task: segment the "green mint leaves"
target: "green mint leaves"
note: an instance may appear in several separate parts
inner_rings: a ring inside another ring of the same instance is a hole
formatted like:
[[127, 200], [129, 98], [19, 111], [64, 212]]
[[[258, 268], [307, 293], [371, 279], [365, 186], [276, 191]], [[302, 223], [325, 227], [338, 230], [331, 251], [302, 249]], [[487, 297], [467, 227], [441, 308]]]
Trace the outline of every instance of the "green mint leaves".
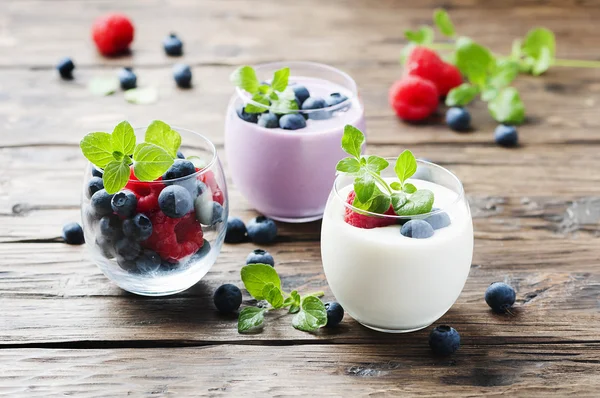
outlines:
[[545, 72], [554, 63], [556, 47], [554, 33], [546, 28], [538, 27], [530, 30], [522, 41], [521, 49], [521, 53], [524, 57], [522, 62], [525, 66], [524, 70], [536, 76]]
[[354, 176], [354, 190], [356, 194], [353, 204], [358, 209], [374, 213], [382, 214], [388, 211], [391, 205], [397, 215], [405, 216], [421, 214], [430, 212], [433, 205], [434, 197], [432, 192], [427, 190], [419, 190], [412, 184], [406, 181], [413, 176], [417, 169], [417, 163], [413, 154], [406, 149], [397, 159], [394, 170], [399, 181], [395, 181], [388, 185], [386, 181], [379, 174], [388, 167], [389, 163], [386, 159], [376, 156], [361, 156], [361, 149], [365, 141], [364, 135], [358, 128], [348, 125], [345, 128], [341, 143], [343, 150], [351, 156], [340, 160], [336, 167], [337, 171]]
[[238, 87], [250, 94], [252, 101], [261, 105], [249, 103], [244, 108], [247, 113], [263, 113], [270, 108], [274, 113], [283, 114], [292, 112], [299, 109], [293, 91], [288, 88], [290, 70], [286, 67], [275, 71], [270, 84], [261, 84], [254, 69], [249, 66], [242, 66], [233, 72], [230, 77], [231, 82]]
[[436, 26], [444, 36], [451, 37], [455, 36], [455, 29], [453, 24], [448, 14], [445, 10], [441, 9], [435, 9], [434, 12], [433, 19]]
[[93, 164], [103, 170], [103, 180], [106, 191], [111, 194], [118, 192], [126, 185], [130, 177], [130, 165], [133, 165], [134, 173], [140, 181], [152, 181], [163, 175], [173, 163], [181, 143], [181, 136], [162, 121], [153, 121], [148, 127], [145, 137], [146, 142], [136, 145], [136, 138], [133, 127], [125, 120], [116, 126], [111, 134], [103, 132], [96, 132], [88, 134], [81, 140], [80, 146], [85, 157]]
[[238, 333], [244, 333], [253, 331], [263, 326], [265, 319], [265, 314], [270, 310], [289, 308], [289, 313], [296, 314], [291, 322], [295, 328], [303, 331], [312, 332], [327, 324], [327, 312], [323, 303], [315, 296], [322, 296], [322, 292], [307, 295], [303, 297], [295, 290], [288, 294], [282, 290], [280, 278], [274, 268], [265, 264], [251, 264], [243, 267], [241, 271], [241, 278], [249, 294], [257, 300], [266, 300], [269, 304], [269, 308], [247, 307], [240, 312], [238, 320]]

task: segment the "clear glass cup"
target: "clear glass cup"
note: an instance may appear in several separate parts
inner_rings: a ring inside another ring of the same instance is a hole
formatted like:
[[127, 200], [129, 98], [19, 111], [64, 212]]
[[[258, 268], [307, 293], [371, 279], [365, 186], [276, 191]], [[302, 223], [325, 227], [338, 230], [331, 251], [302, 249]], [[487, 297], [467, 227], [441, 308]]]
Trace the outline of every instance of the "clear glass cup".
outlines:
[[[362, 229], [344, 222], [345, 213], [358, 210], [346, 202], [353, 185], [353, 176], [338, 175], [329, 198], [322, 223], [321, 248], [323, 267], [328, 283], [334, 295], [349, 315], [365, 326], [380, 331], [394, 333], [410, 332], [427, 327], [444, 315], [459, 297], [469, 274], [473, 251], [473, 228], [469, 206], [461, 183], [457, 177], [448, 170], [429, 162], [418, 160], [417, 173], [409, 180], [420, 189], [426, 188], [433, 191], [435, 196], [434, 210], [430, 213], [409, 217], [392, 216], [367, 213], [383, 222], [386, 226], [371, 229]], [[436, 230], [432, 237], [424, 239], [416, 239], [403, 236], [400, 232], [402, 225], [412, 219], [432, 219], [427, 217], [443, 217], [444, 212], [451, 220], [450, 225]], [[395, 159], [388, 159], [390, 166], [380, 174], [385, 179], [395, 177], [393, 169]]]
[[237, 88], [231, 98], [227, 112], [225, 130], [225, 147], [229, 172], [235, 186], [256, 210], [269, 217], [286, 222], [310, 222], [321, 218], [335, 177], [335, 167], [338, 161], [346, 156], [340, 146], [344, 125], [351, 124], [365, 132], [364, 110], [358, 95], [356, 84], [349, 75], [330, 66], [307, 62], [277, 62], [255, 66], [258, 78], [263, 81], [272, 78], [274, 71], [284, 67], [290, 67], [290, 84], [306, 85], [312, 96], [325, 97], [334, 92], [341, 93], [347, 97], [345, 101], [336, 105], [320, 109], [297, 111], [305, 117], [307, 126], [297, 130], [286, 130], [279, 128], [267, 128], [242, 120], [237, 113], [237, 108], [253, 102], [247, 93]]
[[[136, 294], [148, 296], [162, 296], [178, 293], [197, 283], [211, 268], [219, 255], [225, 236], [229, 205], [225, 177], [214, 145], [204, 136], [186, 129], [174, 128], [182, 137], [181, 152], [197, 166], [197, 173], [167, 181], [140, 182], [132, 176], [124, 190], [135, 193], [137, 202], [135, 214], [128, 218], [120, 217], [100, 206], [92, 206], [88, 188], [89, 181], [98, 171], [92, 164], [88, 164], [84, 178], [81, 210], [86, 246], [91, 257], [105, 275], [123, 289]], [[193, 209], [182, 218], [168, 218], [158, 207], [158, 194], [170, 184], [179, 185], [187, 189], [194, 202]], [[128, 237], [124, 232], [132, 223], [136, 214], [143, 214], [146, 218], [139, 216], [146, 227], [148, 218], [152, 224], [152, 234], [148, 239], [140, 240], [128, 230]], [[146, 128], [135, 129], [138, 142], [142, 142]], [[156, 253], [158, 257], [148, 251]]]

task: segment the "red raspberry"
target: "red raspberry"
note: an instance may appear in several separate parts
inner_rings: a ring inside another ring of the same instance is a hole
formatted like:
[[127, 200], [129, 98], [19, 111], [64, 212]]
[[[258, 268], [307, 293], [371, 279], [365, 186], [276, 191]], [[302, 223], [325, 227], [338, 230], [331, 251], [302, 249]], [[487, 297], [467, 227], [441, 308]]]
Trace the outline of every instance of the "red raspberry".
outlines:
[[409, 75], [400, 80], [395, 82], [391, 87], [389, 93], [389, 101], [396, 114], [403, 120], [412, 121], [419, 121], [426, 118], [435, 112], [438, 106], [438, 91], [435, 85], [431, 81], [415, 76]]
[[446, 96], [450, 90], [462, 84], [463, 80], [459, 69], [455, 66], [451, 64], [446, 63], [445, 62], [441, 72], [441, 77], [436, 84], [439, 92], [439, 96]]
[[[159, 210], [158, 197], [161, 191], [165, 188], [164, 184], [156, 182], [140, 182], [137, 178], [134, 173], [133, 167], [131, 167], [130, 175], [130, 179], [125, 187], [136, 194], [137, 202], [136, 210], [140, 213], [148, 213]], [[163, 177], [159, 177], [156, 181], [161, 181]]]
[[132, 23], [125, 15], [119, 14], [109, 14], [96, 19], [92, 27], [92, 37], [100, 53], [105, 56], [115, 55], [123, 52], [127, 50], [134, 37], [134, 28]]
[[[374, 228], [387, 226], [395, 224], [395, 220], [391, 218], [381, 217], [374, 217], [365, 215], [358, 213], [347, 207], [345, 209], [344, 221], [351, 225], [359, 228], [370, 229]], [[354, 191], [351, 191], [349, 194], [346, 202], [351, 205], [353, 202], [356, 195]], [[395, 215], [394, 211], [392, 205], [385, 213], [387, 215]]]
[[204, 242], [202, 229], [195, 217], [194, 211], [181, 218], [177, 219], [168, 217], [160, 211], [149, 214], [153, 227], [153, 234], [143, 243], [145, 247], [149, 248], [157, 252], [164, 260], [171, 261], [175, 261], [195, 253], [203, 246]]

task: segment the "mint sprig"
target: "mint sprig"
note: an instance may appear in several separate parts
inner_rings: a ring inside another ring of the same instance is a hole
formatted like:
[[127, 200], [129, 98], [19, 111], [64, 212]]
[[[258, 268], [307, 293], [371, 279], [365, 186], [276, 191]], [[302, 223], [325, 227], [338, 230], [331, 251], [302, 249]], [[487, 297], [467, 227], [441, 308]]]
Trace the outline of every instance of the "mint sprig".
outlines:
[[269, 305], [267, 308], [257, 307], [246, 307], [240, 313], [238, 320], [238, 332], [243, 333], [252, 331], [264, 326], [265, 314], [272, 310], [289, 308], [288, 312], [296, 314], [291, 322], [296, 329], [311, 332], [327, 324], [327, 312], [324, 305], [318, 297], [322, 296], [324, 292], [319, 292], [302, 296], [295, 290], [288, 294], [282, 290], [280, 278], [274, 268], [265, 264], [252, 264], [244, 266], [241, 270], [241, 279], [250, 295], [257, 300], [266, 300]]
[[406, 150], [399, 155], [394, 167], [394, 171], [399, 180], [388, 184], [379, 174], [388, 167], [389, 163], [386, 159], [373, 155], [365, 156], [361, 155], [361, 150], [365, 140], [364, 134], [358, 129], [350, 125], [346, 125], [342, 139], [342, 149], [351, 156], [340, 160], [336, 166], [336, 170], [354, 177], [354, 185], [355, 197], [353, 205], [359, 209], [373, 213], [383, 214], [392, 206], [396, 214], [402, 216], [416, 215], [430, 212], [433, 206], [434, 198], [433, 192], [424, 189], [420, 190], [406, 180], [414, 175], [417, 169], [417, 162], [412, 152]]
[[270, 108], [275, 113], [282, 114], [291, 113], [299, 109], [298, 104], [295, 100], [294, 92], [288, 86], [290, 73], [290, 69], [286, 67], [275, 71], [270, 84], [262, 83], [258, 80], [255, 70], [249, 66], [242, 66], [234, 71], [230, 77], [231, 82], [238, 87], [250, 94], [252, 101], [261, 105], [249, 103], [244, 108], [247, 113], [263, 113]]
[[80, 146], [85, 157], [93, 164], [103, 170], [103, 180], [106, 191], [111, 194], [118, 192], [126, 185], [130, 177], [130, 165], [133, 165], [135, 176], [141, 181], [152, 181], [164, 174], [173, 163], [181, 143], [181, 135], [165, 123], [160, 121], [153, 121], [146, 130], [145, 137], [145, 142], [136, 145], [136, 138], [133, 127], [126, 120], [116, 126], [111, 134], [104, 132], [96, 132], [87, 134], [80, 142]]

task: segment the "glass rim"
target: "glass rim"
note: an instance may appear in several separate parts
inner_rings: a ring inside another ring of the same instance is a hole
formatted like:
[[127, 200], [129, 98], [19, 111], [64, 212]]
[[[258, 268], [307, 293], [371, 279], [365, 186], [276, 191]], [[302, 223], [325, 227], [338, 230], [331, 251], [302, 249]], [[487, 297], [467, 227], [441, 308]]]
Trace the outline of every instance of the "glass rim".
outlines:
[[[342, 177], [349, 177], [349, 175], [344, 173], [338, 173], [336, 176], [333, 189], [338, 199], [342, 201], [344, 207], [350, 209], [354, 212], [368, 216], [398, 220], [409, 220], [417, 218], [421, 219], [438, 214], [443, 213], [449, 208], [454, 206], [466, 197], [463, 185], [459, 178], [453, 173], [447, 169], [435, 163], [421, 159], [416, 159], [417, 163], [426, 165], [440, 170], [450, 176], [458, 185], [460, 192], [457, 192], [457, 196], [455, 200], [443, 207], [438, 208], [427, 213], [418, 214], [409, 216], [391, 215], [376, 213], [360, 209], [346, 202], [347, 198], [343, 198], [340, 194], [338, 187], [338, 183]], [[384, 157], [392, 166], [397, 159], [397, 157]]]
[[[178, 132], [183, 131], [197, 136], [208, 144], [208, 147], [212, 153], [212, 158], [203, 168], [191, 174], [181, 177], [175, 179], [146, 181], [134, 180], [128, 180], [128, 183], [139, 184], [151, 184], [164, 183], [165, 181], [174, 182], [190, 179], [206, 173], [214, 166], [218, 159], [216, 147], [213, 142], [203, 135], [194, 131], [176, 126], [169, 126], [174, 130]], [[148, 126], [143, 127], [134, 127], [134, 132], [145, 131]], [[90, 165], [98, 170], [104, 171], [104, 169], [99, 168], [90, 162]], [[179, 159], [181, 160], [188, 160], [187, 159]]]
[[[287, 62], [283, 61], [279, 61], [275, 62], [271, 62], [258, 64], [253, 67], [258, 74], [260, 68], [275, 68], [279, 66], [284, 67], [289, 67], [292, 72], [294, 65], [299, 66], [319, 68], [325, 70], [335, 73], [339, 75], [350, 83], [351, 87], [351, 95], [345, 100], [338, 104], [322, 108], [306, 110], [290, 110], [290, 113], [308, 114], [326, 111], [336, 111], [350, 105], [354, 99], [358, 97], [357, 86], [353, 78], [347, 73], [329, 65], [315, 62], [305, 61], [291, 61]], [[246, 91], [236, 86], [235, 90], [237, 97], [241, 99], [246, 104], [251, 104], [260, 107], [265, 108], [271, 112], [273, 106], [261, 104], [253, 100], [248, 96]], [[259, 77], [259, 81], [263, 81]]]

